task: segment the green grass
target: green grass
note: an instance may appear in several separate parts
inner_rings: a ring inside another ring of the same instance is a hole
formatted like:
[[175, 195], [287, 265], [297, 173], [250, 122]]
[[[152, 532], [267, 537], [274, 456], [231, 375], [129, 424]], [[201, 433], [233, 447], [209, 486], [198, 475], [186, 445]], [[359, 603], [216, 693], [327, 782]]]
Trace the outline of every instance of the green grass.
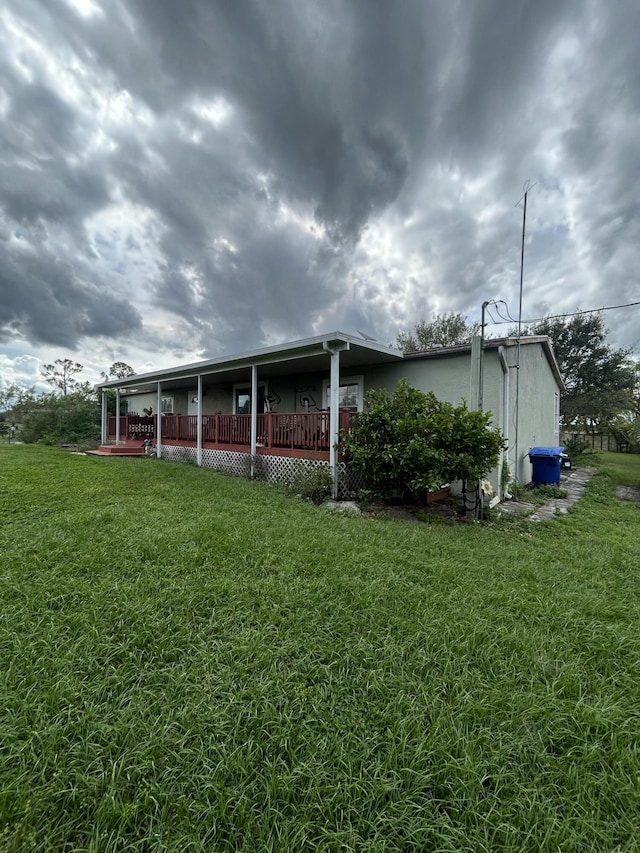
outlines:
[[47, 447], [0, 447], [0, 851], [640, 851], [640, 507], [614, 498], [616, 483], [640, 485], [640, 457], [603, 454], [601, 469], [569, 516], [540, 525], [516, 520], [492, 525], [411, 524], [327, 513], [273, 488], [186, 466], [145, 459], [109, 459], [68, 455]]

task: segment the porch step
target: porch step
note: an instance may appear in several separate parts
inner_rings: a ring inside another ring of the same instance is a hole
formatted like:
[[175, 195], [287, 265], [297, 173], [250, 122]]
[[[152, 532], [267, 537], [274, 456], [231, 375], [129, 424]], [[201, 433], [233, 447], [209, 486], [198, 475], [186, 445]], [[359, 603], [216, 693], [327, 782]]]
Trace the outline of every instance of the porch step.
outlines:
[[105, 456], [145, 456], [145, 449], [138, 445], [131, 444], [127, 445], [102, 445], [96, 450], [86, 452], [92, 455]]

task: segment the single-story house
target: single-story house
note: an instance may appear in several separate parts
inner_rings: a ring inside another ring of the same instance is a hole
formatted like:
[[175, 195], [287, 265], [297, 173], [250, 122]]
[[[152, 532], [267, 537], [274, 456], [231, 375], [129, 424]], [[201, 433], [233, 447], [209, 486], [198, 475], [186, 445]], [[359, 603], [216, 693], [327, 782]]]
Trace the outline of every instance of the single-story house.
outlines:
[[[409, 353], [340, 332], [320, 336], [102, 383], [102, 444], [138, 448], [147, 437], [154, 442], [158, 457], [271, 479], [288, 479], [297, 465], [330, 467], [334, 475], [334, 494], [346, 494], [356, 485], [339, 449], [340, 430], [348, 430], [353, 414], [363, 409], [367, 392], [374, 387], [392, 391], [402, 377], [422, 391], [433, 391], [438, 398], [458, 405], [463, 399], [470, 408], [491, 411], [493, 425], [501, 430], [509, 445], [505, 454], [511, 473], [525, 484], [532, 476], [527, 454], [531, 446], [559, 444], [559, 401], [563, 383], [548, 337], [473, 339], [473, 343]], [[116, 390], [118, 417], [107, 416], [106, 391]], [[495, 489], [499, 489], [500, 466], [489, 475]]]

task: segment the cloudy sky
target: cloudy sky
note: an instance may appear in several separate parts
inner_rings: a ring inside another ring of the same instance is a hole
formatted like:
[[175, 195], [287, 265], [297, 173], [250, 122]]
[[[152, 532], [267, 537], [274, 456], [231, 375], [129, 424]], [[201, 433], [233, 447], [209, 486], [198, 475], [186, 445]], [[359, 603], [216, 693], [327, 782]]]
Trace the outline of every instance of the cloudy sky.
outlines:
[[[332, 331], [363, 331], [388, 345], [417, 318], [458, 310], [477, 320], [483, 299], [504, 299], [517, 315], [523, 183], [536, 183], [529, 195], [523, 318], [640, 300], [640, 68], [638, 0], [121, 0], [2, 0], [0, 21], [0, 381], [34, 382], [44, 362], [65, 356], [83, 362], [92, 381], [115, 360], [124, 360], [140, 371]], [[612, 343], [640, 348], [640, 314], [638, 308], [606, 312]]]

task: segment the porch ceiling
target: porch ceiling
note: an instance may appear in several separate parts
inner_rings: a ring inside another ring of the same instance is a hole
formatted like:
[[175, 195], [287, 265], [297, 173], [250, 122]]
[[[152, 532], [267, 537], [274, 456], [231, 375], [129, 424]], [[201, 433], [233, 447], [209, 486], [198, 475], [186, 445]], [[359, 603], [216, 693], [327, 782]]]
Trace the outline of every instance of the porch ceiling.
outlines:
[[242, 354], [139, 375], [125, 380], [116, 380], [101, 384], [103, 388], [119, 388], [124, 391], [154, 391], [159, 380], [166, 391], [191, 388], [196, 384], [198, 375], [202, 375], [204, 386], [222, 383], [232, 383], [248, 381], [252, 364], [257, 364], [259, 377], [265, 379], [293, 374], [329, 372], [329, 353], [323, 350], [323, 344], [337, 344], [348, 347], [340, 351], [341, 371], [347, 372], [356, 368], [396, 361], [404, 357], [401, 351], [372, 342], [365, 341], [339, 332], [334, 334]]

